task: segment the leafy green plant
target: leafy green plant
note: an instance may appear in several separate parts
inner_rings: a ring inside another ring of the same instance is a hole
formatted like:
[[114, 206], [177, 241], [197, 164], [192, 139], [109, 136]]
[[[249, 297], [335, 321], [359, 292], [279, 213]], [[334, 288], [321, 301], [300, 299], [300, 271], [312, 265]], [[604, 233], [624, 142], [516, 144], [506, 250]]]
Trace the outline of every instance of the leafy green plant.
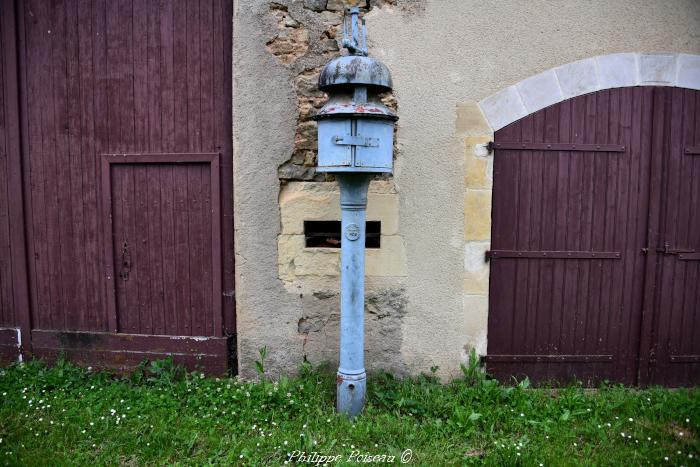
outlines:
[[267, 347], [265, 346], [259, 349], [259, 360], [255, 360], [255, 367], [260, 376], [264, 378], [265, 374], [265, 369], [264, 364], [267, 354]]

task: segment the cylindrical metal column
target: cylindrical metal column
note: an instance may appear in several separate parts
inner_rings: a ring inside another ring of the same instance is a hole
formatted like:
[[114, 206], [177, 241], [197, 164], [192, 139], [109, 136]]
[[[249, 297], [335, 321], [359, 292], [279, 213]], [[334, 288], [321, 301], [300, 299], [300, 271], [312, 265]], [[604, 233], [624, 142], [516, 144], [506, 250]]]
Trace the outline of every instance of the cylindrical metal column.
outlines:
[[359, 414], [364, 407], [366, 390], [366, 375], [364, 365], [364, 283], [365, 261], [365, 226], [368, 186], [372, 175], [352, 173], [336, 173], [340, 188], [340, 200], [342, 216], [341, 227], [341, 295], [340, 338], [340, 363], [337, 375], [337, 411], [353, 417]]

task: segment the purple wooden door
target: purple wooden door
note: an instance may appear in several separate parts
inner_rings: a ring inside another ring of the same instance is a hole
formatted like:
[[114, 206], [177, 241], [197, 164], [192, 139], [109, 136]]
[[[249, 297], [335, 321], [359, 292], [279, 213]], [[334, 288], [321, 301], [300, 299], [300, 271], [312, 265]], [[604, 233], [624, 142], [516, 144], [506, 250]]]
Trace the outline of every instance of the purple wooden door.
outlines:
[[[145, 357], [155, 357], [174, 352], [184, 362], [203, 365], [215, 371], [225, 370], [228, 360], [228, 336], [235, 330], [233, 292], [231, 81], [231, 1], [221, 0], [194, 2], [183, 0], [145, 1], [74, 1], [20, 0], [9, 22], [17, 25], [15, 54], [19, 65], [19, 95], [22, 141], [23, 187], [30, 305], [25, 310], [32, 325], [31, 346], [35, 354], [52, 356], [63, 350], [77, 359], [129, 365]], [[208, 337], [206, 346], [201, 340], [147, 338], [151, 335]], [[3, 241], [1, 211], [7, 198], [0, 197], [0, 249]], [[124, 249], [130, 266], [122, 264]]]
[[[700, 209], [697, 184], [699, 164], [681, 148], [695, 145], [692, 118], [697, 91], [645, 88], [627, 88], [602, 91], [571, 99], [535, 113], [496, 132], [495, 141], [494, 180], [489, 323], [487, 368], [500, 379], [528, 376], [535, 381], [579, 379], [591, 384], [602, 379], [630, 384], [647, 383], [651, 374], [674, 373], [673, 384], [697, 382], [698, 368], [689, 362], [672, 364], [669, 356], [662, 363], [660, 347], [682, 351], [682, 359], [696, 359], [699, 349], [691, 347], [700, 339], [700, 322], [693, 321], [699, 305], [696, 298], [697, 262], [674, 254], [656, 252], [654, 218], [664, 221], [658, 237], [686, 249], [698, 249], [697, 218], [691, 219]], [[679, 96], [685, 96], [683, 112], [670, 108]], [[672, 277], [663, 269], [675, 268]], [[679, 185], [681, 172], [687, 180]], [[679, 226], [686, 230], [676, 236]]]
[[221, 297], [220, 246], [219, 232], [220, 225], [219, 186], [219, 154], [160, 154], [156, 155], [121, 155], [103, 156], [103, 185], [108, 187], [104, 204], [111, 220], [106, 225], [105, 235], [114, 239], [107, 254], [111, 264], [107, 268], [116, 272], [109, 280], [111, 301], [109, 305], [115, 330], [126, 333], [183, 336], [216, 336], [222, 333], [221, 302], [213, 297]]
[[652, 137], [660, 181], [653, 194], [650, 224], [652, 254], [649, 275], [654, 284], [654, 293], [646, 308], [652, 312], [645, 316], [643, 336], [650, 345], [646, 346], [639, 378], [644, 382], [674, 386], [700, 384], [700, 92], [685, 89], [661, 88], [656, 91], [654, 106], [654, 122], [664, 122]]

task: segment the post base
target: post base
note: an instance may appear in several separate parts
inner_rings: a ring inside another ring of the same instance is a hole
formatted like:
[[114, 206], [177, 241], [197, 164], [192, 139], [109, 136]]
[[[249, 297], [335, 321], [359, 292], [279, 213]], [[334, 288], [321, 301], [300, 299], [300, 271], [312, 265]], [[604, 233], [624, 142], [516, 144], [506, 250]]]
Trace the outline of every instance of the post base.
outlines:
[[354, 375], [350, 375], [339, 372], [337, 374], [337, 398], [336, 407], [338, 413], [345, 413], [351, 418], [357, 416], [362, 410], [365, 404], [366, 388], [366, 372]]

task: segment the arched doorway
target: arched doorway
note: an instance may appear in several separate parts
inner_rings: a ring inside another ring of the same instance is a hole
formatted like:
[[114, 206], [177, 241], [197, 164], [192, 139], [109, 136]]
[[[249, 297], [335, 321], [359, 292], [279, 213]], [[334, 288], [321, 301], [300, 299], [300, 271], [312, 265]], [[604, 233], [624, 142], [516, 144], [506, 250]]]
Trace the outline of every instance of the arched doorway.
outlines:
[[593, 92], [551, 105], [504, 126], [494, 134], [494, 172], [488, 333], [487, 370], [503, 379], [527, 376], [536, 381], [578, 379], [591, 383], [605, 379], [626, 384], [662, 384], [672, 386], [700, 384], [700, 155], [700, 90], [666, 87], [628, 87]]

